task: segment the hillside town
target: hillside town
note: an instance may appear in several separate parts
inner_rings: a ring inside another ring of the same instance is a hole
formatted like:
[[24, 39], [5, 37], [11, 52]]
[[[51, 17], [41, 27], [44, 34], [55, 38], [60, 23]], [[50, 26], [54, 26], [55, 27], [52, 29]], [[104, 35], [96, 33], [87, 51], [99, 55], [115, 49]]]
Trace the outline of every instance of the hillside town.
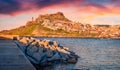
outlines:
[[[32, 20], [28, 21], [25, 26], [22, 26], [18, 28], [6, 31], [5, 30], [0, 32], [2, 34], [10, 34], [14, 35], [15, 31], [18, 33], [19, 36], [19, 34], [24, 34], [24, 33], [28, 35], [29, 35], [28, 32], [29, 31], [35, 36], [47, 36], [48, 34], [47, 32], [51, 31], [49, 30], [56, 31], [54, 34], [55, 36], [55, 33], [57, 38], [58, 37], [61, 35], [56, 34], [60, 32], [58, 31], [62, 31], [65, 32], [64, 37], [87, 37], [102, 38], [120, 38], [120, 25], [95, 25], [85, 24], [78, 22], [74, 22], [66, 18], [62, 12], [58, 12], [54, 14], [51, 14], [39, 15], [35, 20], [32, 16]], [[17, 31], [17, 29], [20, 30], [26, 31], [27, 27], [28, 28], [30, 29], [26, 32], [19, 33]], [[51, 34], [50, 36], [54, 37], [52, 33], [48, 33]], [[39, 35], [43, 33], [46, 35]], [[31, 29], [30, 27], [34, 27], [33, 26], [35, 27]], [[47, 31], [46, 29], [47, 27]], [[75, 35], [72, 35], [73, 34]]]
[[98, 37], [109, 38], [113, 38], [120, 37], [120, 25], [95, 25], [85, 24], [79, 23], [68, 21], [63, 21], [59, 20], [51, 22], [49, 19], [44, 19], [44, 22], [42, 24], [43, 26], [53, 30], [59, 30], [57, 29], [62, 30], [69, 32], [78, 32], [80, 34], [86, 34], [86, 37], [89, 37], [90, 35], [90, 38], [92, 33], [92, 36]]

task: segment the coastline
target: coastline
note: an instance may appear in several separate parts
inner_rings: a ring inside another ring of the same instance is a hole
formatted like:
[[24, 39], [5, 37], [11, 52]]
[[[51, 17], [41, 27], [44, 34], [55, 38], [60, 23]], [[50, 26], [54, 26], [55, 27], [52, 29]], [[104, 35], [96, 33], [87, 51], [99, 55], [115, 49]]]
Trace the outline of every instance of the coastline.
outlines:
[[50, 35], [48, 36], [32, 36], [35, 37], [46, 37], [50, 38], [48, 37], [55, 38], [98, 38], [96, 37], [89, 37], [85, 36], [87, 37], [81, 36], [62, 36], [54, 35]]
[[[84, 36], [55, 36], [57, 35], [44, 36], [41, 35], [41, 36], [28, 35], [21, 36], [19, 35], [0, 35], [0, 37], [7, 38], [8, 39], [13, 39], [15, 37], [33, 37], [38, 38], [38, 37], [51, 38], [81, 38], [85, 39], [83, 38], [92, 39], [120, 39], [120, 37], [96, 37]], [[0, 38], [0, 39], [1, 39], [2, 38]]]

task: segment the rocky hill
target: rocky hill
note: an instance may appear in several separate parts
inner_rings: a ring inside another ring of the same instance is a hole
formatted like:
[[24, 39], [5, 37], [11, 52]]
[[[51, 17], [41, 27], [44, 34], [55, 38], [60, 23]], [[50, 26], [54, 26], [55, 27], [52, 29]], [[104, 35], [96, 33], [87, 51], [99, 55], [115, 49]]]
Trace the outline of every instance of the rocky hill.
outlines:
[[27, 22], [25, 26], [22, 26], [18, 28], [10, 30], [5, 30], [0, 32], [0, 34], [14, 35], [18, 35], [25, 36], [23, 35], [41, 36], [50, 37], [48, 36], [53, 37], [95, 37], [110, 38], [120, 38], [120, 25], [116, 25], [112, 26], [108, 25], [95, 25], [85, 24], [73, 22], [66, 18], [62, 12], [58, 12], [54, 14], [51, 14], [39, 15], [35, 20], [32, 16], [32, 20]]

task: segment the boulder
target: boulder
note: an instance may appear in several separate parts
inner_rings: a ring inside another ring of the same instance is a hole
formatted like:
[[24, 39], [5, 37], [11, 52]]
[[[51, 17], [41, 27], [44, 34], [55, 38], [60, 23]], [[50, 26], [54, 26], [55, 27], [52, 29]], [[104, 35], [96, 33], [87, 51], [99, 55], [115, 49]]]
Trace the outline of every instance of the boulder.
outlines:
[[[78, 58], [78, 56], [73, 52], [68, 49], [70, 48], [64, 47], [62, 46], [55, 41], [45, 40], [40, 40], [30, 37], [24, 37], [18, 40], [23, 43], [25, 48], [23, 48], [21, 49], [25, 51], [24, 52], [27, 57], [32, 63], [36, 64], [45, 65], [49, 64], [54, 61], [64, 61], [70, 63], [76, 63]], [[22, 45], [18, 44], [20, 47], [24, 47]], [[18, 43], [17, 41], [16, 43]]]
[[31, 62], [35, 64], [41, 64], [39, 62], [30, 56], [26, 55], [26, 56], [30, 61]]
[[45, 54], [44, 52], [41, 58], [40, 64], [46, 64], [47, 62], [46, 52]]
[[70, 54], [71, 53], [65, 50], [60, 48], [61, 47], [56, 47], [57, 50], [62, 53]]
[[69, 58], [68, 54], [63, 53], [59, 53], [59, 55], [60, 55], [62, 60], [64, 61], [68, 59], [69, 59]]
[[26, 51], [25, 52], [31, 56], [36, 52], [38, 51], [38, 48], [35, 46], [29, 45], [31, 46], [26, 47]]
[[38, 43], [40, 46], [45, 44], [44, 43], [43, 41], [42, 41], [38, 41]]
[[35, 41], [30, 44], [37, 47], [39, 47], [39, 43], [36, 41]]
[[65, 47], [62, 48], [66, 50], [69, 51], [69, 48]]
[[55, 41], [53, 41], [53, 45], [56, 47], [58, 47], [58, 43]]
[[26, 37], [23, 37], [23, 38], [19, 40], [21, 42], [25, 44], [26, 46], [28, 43], [28, 41]]
[[70, 58], [66, 60], [68, 61], [66, 62], [71, 63], [76, 63], [77, 62], [77, 58]]
[[51, 49], [49, 50], [56, 50], [56, 47], [53, 45], [52, 44], [49, 48]]
[[45, 51], [47, 58], [51, 58], [53, 56], [53, 52], [49, 49], [47, 49], [46, 53]]
[[34, 57], [36, 61], [40, 62], [42, 58], [43, 57], [39, 54], [41, 53], [35, 52], [34, 52], [32, 56], [33, 57]]
[[48, 61], [60, 60], [61, 58], [59, 54], [58, 53], [57, 51], [51, 58], [48, 58]]

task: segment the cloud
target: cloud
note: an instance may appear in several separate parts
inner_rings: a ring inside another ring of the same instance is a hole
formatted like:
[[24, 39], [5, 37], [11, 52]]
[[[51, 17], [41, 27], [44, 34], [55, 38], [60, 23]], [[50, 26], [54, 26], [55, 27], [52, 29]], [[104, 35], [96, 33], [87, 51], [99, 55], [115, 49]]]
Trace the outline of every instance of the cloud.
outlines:
[[58, 9], [61, 5], [64, 5], [64, 7], [73, 6], [74, 8], [78, 8], [80, 10], [82, 8], [86, 8], [86, 10], [89, 6], [89, 8], [93, 8], [93, 7], [99, 10], [100, 9], [104, 10], [109, 9], [105, 6], [109, 4], [109, 5], [113, 5], [111, 4], [113, 3], [115, 7], [119, 5], [120, 1], [120, 0], [0, 0], [0, 14], [11, 14], [9, 15], [13, 14], [20, 13], [27, 11], [40, 10], [47, 7], [49, 8], [54, 5], [55, 7], [56, 5]]
[[109, 4], [112, 4], [117, 7], [120, 6], [120, 0], [111, 0], [113, 1]]
[[35, 9], [41, 9], [48, 6], [59, 4], [66, 2], [67, 3], [73, 1], [71, 0], [0, 0], [0, 14], [14, 14], [16, 12], [27, 11]]
[[0, 13], [3, 14], [8, 14], [13, 12], [19, 10], [20, 6], [20, 3], [18, 1], [14, 0], [0, 0]]

